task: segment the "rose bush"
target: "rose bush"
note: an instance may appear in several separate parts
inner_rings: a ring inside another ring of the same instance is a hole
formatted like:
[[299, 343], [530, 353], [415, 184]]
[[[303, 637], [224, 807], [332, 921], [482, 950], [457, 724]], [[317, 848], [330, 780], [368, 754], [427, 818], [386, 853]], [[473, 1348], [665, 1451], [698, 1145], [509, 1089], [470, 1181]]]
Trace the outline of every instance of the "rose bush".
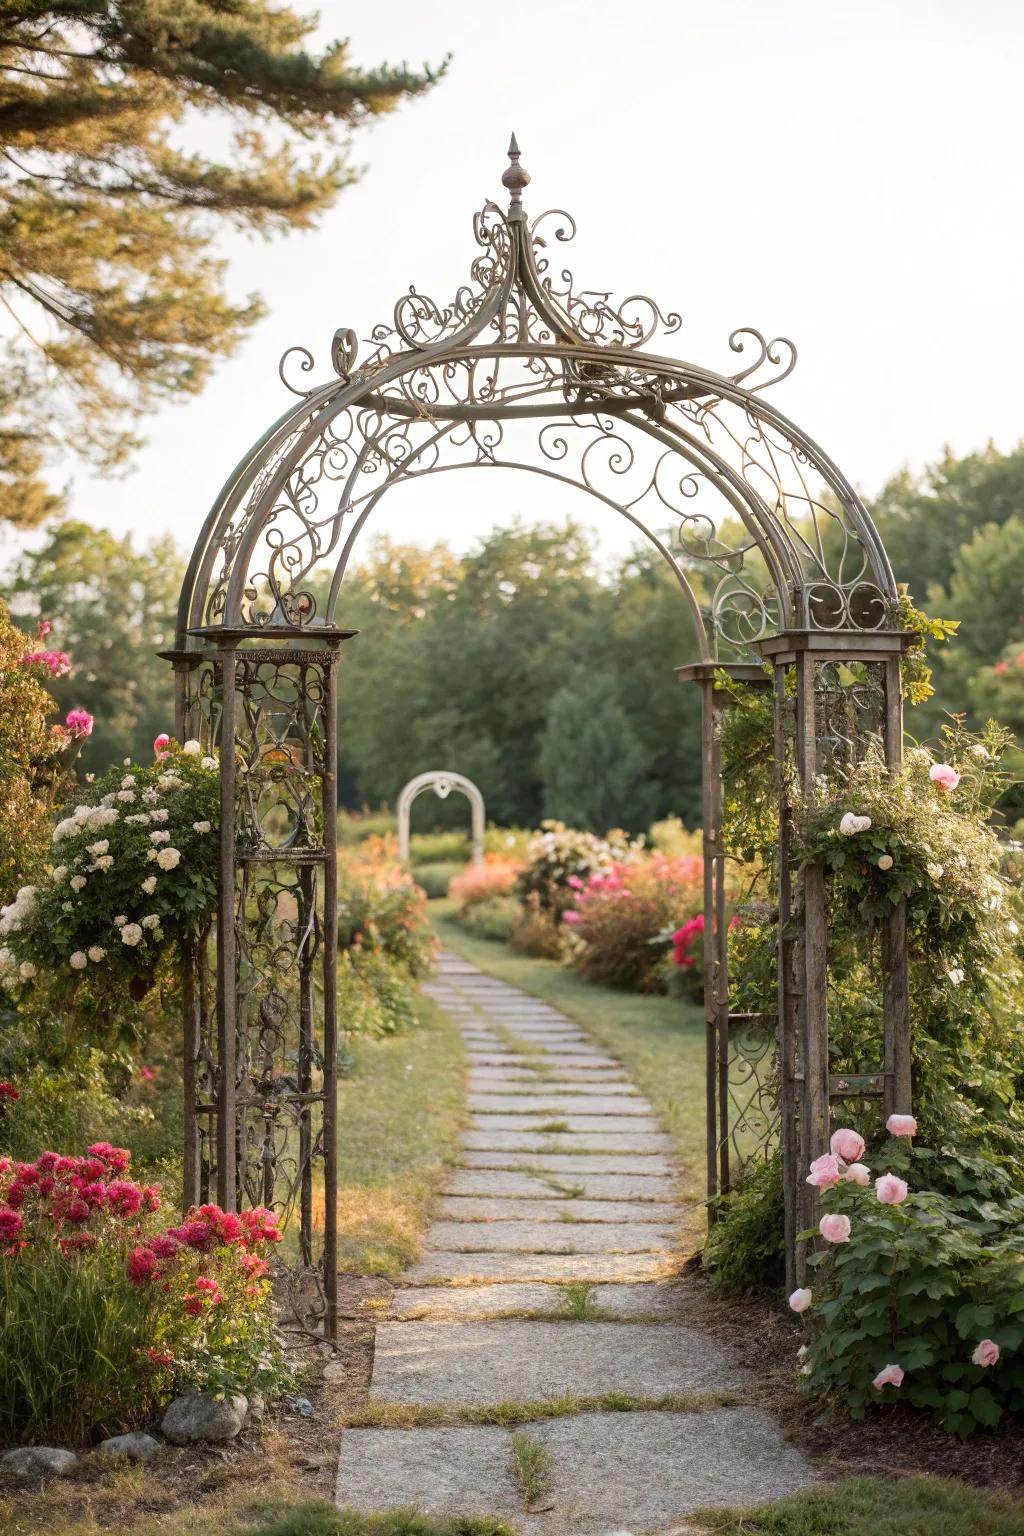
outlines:
[[49, 867], [37, 884], [22, 887], [0, 915], [0, 968], [5, 984], [30, 984], [43, 974], [66, 994], [86, 983], [109, 997], [111, 981], [148, 983], [167, 948], [201, 929], [216, 905], [219, 784], [216, 759], [201, 756], [196, 742], [180, 748], [161, 747], [154, 765], [114, 769], [83, 790], [73, 811], [53, 828]]
[[689, 853], [674, 857], [656, 853], [638, 856], [583, 877], [570, 873], [566, 883], [575, 900], [563, 912], [563, 923], [571, 928], [573, 936], [572, 962], [586, 980], [639, 992], [666, 991], [669, 979], [670, 948], [681, 954], [674, 940], [684, 919], [694, 921], [703, 899], [703, 860]]
[[855, 1419], [874, 1406], [899, 1399], [934, 1411], [946, 1428], [962, 1437], [1024, 1407], [1024, 1198], [1014, 1194], [1005, 1172], [983, 1158], [960, 1158], [948, 1147], [937, 1152], [914, 1145], [915, 1119], [896, 1115], [887, 1121], [889, 1136], [870, 1157], [871, 1173], [858, 1161], [847, 1163], [841, 1150], [864, 1150], [857, 1131], [841, 1130], [832, 1138], [835, 1150], [816, 1159], [807, 1180], [819, 1188], [824, 1209], [818, 1228], [802, 1236], [823, 1239], [826, 1246], [810, 1256], [814, 1283], [793, 1293], [788, 1304], [812, 1323], [800, 1366], [811, 1389], [839, 1399]]
[[592, 833], [572, 829], [557, 821], [542, 821], [540, 829], [529, 841], [526, 864], [517, 881], [517, 893], [528, 908], [532, 897], [540, 909], [558, 919], [566, 909], [574, 905], [578, 887], [570, 883], [609, 874], [614, 866], [627, 864], [640, 856], [644, 845], [644, 838], [631, 839], [622, 831], [611, 831], [604, 839]]
[[234, 1215], [208, 1204], [190, 1211], [183, 1221], [166, 1227], [159, 1222], [160, 1190], [130, 1178], [130, 1153], [101, 1141], [76, 1158], [45, 1151], [31, 1163], [0, 1159], [0, 1432], [0, 1442], [36, 1441], [83, 1444], [95, 1437], [149, 1425], [167, 1399], [188, 1387], [220, 1393], [257, 1391], [271, 1399], [290, 1380], [274, 1330], [267, 1256], [281, 1237], [272, 1213], [261, 1208]]

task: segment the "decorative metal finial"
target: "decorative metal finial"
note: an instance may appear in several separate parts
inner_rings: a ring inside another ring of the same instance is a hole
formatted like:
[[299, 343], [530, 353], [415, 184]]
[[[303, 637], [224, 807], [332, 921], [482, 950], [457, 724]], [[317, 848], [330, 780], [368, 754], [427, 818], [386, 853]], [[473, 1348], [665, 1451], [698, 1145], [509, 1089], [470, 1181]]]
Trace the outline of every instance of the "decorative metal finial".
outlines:
[[531, 178], [529, 172], [520, 165], [520, 151], [514, 132], [509, 143], [508, 154], [510, 163], [501, 177], [503, 186], [507, 188], [511, 195], [510, 212], [521, 206], [523, 189], [530, 183]]

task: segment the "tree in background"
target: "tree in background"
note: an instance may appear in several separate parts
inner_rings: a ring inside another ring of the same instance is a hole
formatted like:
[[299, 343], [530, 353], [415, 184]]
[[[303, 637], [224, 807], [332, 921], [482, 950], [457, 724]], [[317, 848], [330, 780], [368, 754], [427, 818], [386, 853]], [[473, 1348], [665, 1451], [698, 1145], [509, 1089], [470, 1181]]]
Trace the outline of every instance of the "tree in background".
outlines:
[[[0, 0], [0, 300], [8, 317], [0, 376], [0, 515], [23, 527], [37, 524], [62, 503], [43, 474], [48, 458], [68, 451], [106, 468], [122, 463], [137, 441], [126, 425], [157, 400], [200, 391], [216, 359], [229, 354], [262, 311], [256, 297], [233, 303], [224, 290], [224, 264], [210, 254], [218, 224], [267, 235], [310, 225], [356, 175], [336, 137], [432, 86], [439, 71], [387, 67], [364, 71], [350, 62], [347, 42], [335, 42], [317, 57], [302, 48], [317, 20], [258, 0], [57, 0]], [[207, 151], [220, 121], [231, 129], [219, 158]]]
[[538, 765], [543, 784], [543, 808], [545, 816], [573, 827], [603, 833], [626, 819], [645, 828], [662, 807], [649, 803], [650, 782], [645, 783], [646, 758], [625, 713], [610, 690], [607, 675], [582, 672], [569, 679], [551, 698], [545, 729], [539, 743]]
[[173, 675], [170, 665], [156, 654], [173, 643], [175, 613], [185, 562], [169, 537], [136, 551], [130, 537], [120, 538], [79, 521], [60, 522], [40, 550], [21, 557], [11, 588], [12, 607], [27, 627], [44, 618], [52, 624], [51, 642], [73, 657], [70, 676], [53, 679], [52, 691], [61, 707], [85, 707], [94, 717], [93, 733], [84, 748], [81, 767], [99, 773], [128, 754], [147, 761], [155, 734], [173, 729]]

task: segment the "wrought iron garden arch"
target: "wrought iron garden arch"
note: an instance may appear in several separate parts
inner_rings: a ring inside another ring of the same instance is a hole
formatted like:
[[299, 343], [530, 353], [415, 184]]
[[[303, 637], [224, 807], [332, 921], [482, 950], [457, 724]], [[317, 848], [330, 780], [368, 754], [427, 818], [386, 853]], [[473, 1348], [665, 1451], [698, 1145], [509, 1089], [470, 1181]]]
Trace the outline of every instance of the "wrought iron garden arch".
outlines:
[[[826, 1146], [832, 1101], [877, 1093], [888, 1111], [910, 1108], [905, 912], [895, 909], [883, 935], [884, 1034], [877, 1071], [854, 1080], [829, 1074], [826, 905], [822, 870], [793, 868], [787, 841], [787, 801], [793, 786], [806, 793], [833, 757], [879, 737], [892, 767], [902, 751], [898, 594], [882, 544], [855, 490], [818, 445], [763, 398], [796, 364], [792, 343], [742, 328], [728, 338], [743, 367], [727, 375], [671, 357], [652, 344], [682, 324], [648, 298], [581, 289], [553, 257], [576, 226], [560, 211], [529, 221], [521, 197], [530, 179], [513, 138], [502, 182], [511, 196], [506, 212], [489, 202], [473, 221], [478, 253], [466, 281], [446, 306], [410, 288], [360, 361], [355, 333], [339, 328], [332, 343], [333, 378], [307, 388], [287, 380], [288, 364], [308, 376], [315, 362], [302, 347], [285, 355], [280, 376], [299, 399], [253, 446], [226, 481], [194, 548], [181, 594], [175, 649], [176, 730], [221, 751], [220, 899], [216, 927], [216, 985], [211, 987], [204, 944], [185, 958], [186, 1199], [214, 1190], [224, 1205], [256, 1200], [297, 1211], [296, 1304], [309, 1322], [333, 1335], [336, 1325], [336, 786], [338, 653], [353, 633], [335, 622], [343, 581], [358, 532], [391, 487], [455, 469], [521, 468], [576, 486], [629, 519], [665, 557], [693, 620], [697, 659], [677, 670], [700, 687], [702, 704], [709, 1195], [731, 1184], [737, 1083], [767, 1042], [778, 1043], [775, 1129], [783, 1148], [790, 1277], [802, 1272], [796, 1233], [814, 1212], [801, 1164]], [[730, 681], [773, 689], [781, 826], [777, 1016], [752, 1016], [729, 1011], [719, 727]], [[326, 599], [314, 578], [334, 565]]]
[[399, 794], [396, 808], [400, 859], [404, 862], [410, 858], [410, 823], [412, 804], [419, 794], [432, 787], [442, 800], [453, 790], [461, 792], [469, 800], [471, 809], [471, 846], [473, 863], [483, 863], [485, 824], [485, 804], [483, 796], [477, 785], [463, 775], [447, 770], [434, 770], [425, 772], [408, 781]]

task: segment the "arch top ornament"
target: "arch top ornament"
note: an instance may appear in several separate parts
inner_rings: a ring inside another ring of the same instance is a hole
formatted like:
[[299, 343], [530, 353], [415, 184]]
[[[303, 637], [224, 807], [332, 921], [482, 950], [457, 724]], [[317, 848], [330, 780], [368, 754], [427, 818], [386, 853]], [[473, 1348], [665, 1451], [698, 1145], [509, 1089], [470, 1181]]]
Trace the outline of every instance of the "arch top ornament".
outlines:
[[449, 770], [430, 770], [422, 773], [409, 780], [399, 793], [396, 810], [398, 827], [399, 855], [402, 862], [407, 862], [410, 854], [410, 827], [412, 804], [420, 794], [432, 788], [440, 800], [444, 800], [455, 790], [465, 795], [471, 805], [471, 842], [473, 863], [480, 864], [484, 860], [485, 802], [481, 791], [475, 783], [463, 775]]
[[[313, 384], [314, 355], [298, 346], [281, 358], [281, 378], [298, 399], [241, 460], [212, 509], [193, 553], [179, 611], [178, 650], [200, 649], [221, 633], [286, 638], [295, 631], [329, 638], [355, 539], [386, 493], [396, 484], [456, 469], [520, 468], [577, 487], [630, 520], [665, 558], [689, 605], [700, 662], [748, 660], [758, 643], [787, 630], [882, 631], [896, 627], [897, 590], [881, 543], [860, 497], [824, 451], [764, 397], [794, 369], [797, 351], [791, 341], [744, 326], [730, 332], [727, 346], [743, 366], [721, 371], [683, 361], [667, 350], [682, 327], [681, 314], [638, 292], [622, 298], [578, 285], [563, 256], [577, 229], [571, 214], [555, 209], [530, 219], [522, 199], [530, 180], [513, 137], [502, 181], [511, 198], [505, 210], [488, 200], [472, 222], [477, 251], [465, 280], [445, 303], [413, 287], [398, 298], [389, 320], [373, 326], [362, 353], [355, 330], [339, 326], [330, 345], [331, 377]], [[326, 567], [334, 572], [326, 602], [314, 578]]]

